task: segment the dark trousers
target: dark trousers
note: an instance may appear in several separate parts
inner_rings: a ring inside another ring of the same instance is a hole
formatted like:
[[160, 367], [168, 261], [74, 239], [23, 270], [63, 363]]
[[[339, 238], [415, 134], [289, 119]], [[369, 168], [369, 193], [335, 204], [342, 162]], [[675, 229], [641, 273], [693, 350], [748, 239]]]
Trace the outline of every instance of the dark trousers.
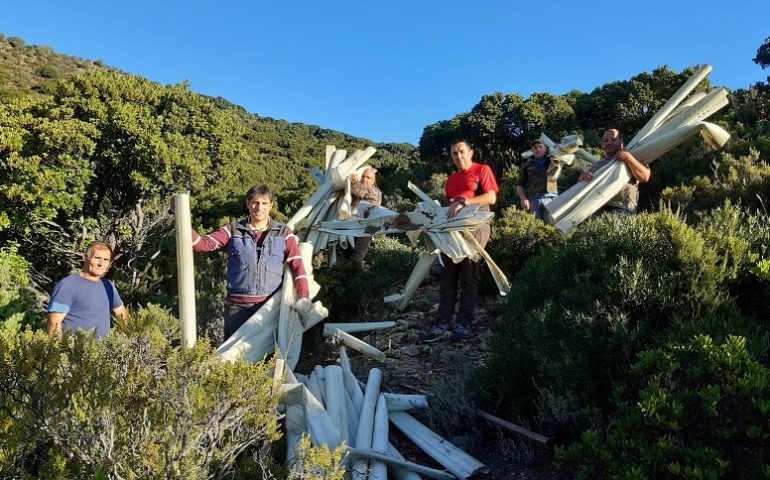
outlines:
[[237, 303], [226, 301], [224, 313], [224, 340], [226, 340], [258, 310], [265, 302], [253, 303]]
[[359, 262], [363, 262], [364, 257], [370, 246], [372, 242], [372, 236], [368, 236], [364, 237], [355, 237], [355, 246], [353, 247], [348, 246], [344, 251], [345, 258], [353, 258]]
[[[473, 321], [478, 292], [478, 283], [481, 267], [481, 259], [475, 262], [467, 258], [456, 264], [448, 257], [442, 253], [442, 261], [444, 265], [439, 278], [440, 294], [439, 308], [437, 314], [436, 323], [449, 323], [454, 312], [458, 294], [458, 283], [461, 291], [458, 312], [456, 320], [457, 324], [469, 325]], [[489, 239], [491, 231], [489, 225], [485, 225], [472, 233], [482, 247], [486, 245]]]

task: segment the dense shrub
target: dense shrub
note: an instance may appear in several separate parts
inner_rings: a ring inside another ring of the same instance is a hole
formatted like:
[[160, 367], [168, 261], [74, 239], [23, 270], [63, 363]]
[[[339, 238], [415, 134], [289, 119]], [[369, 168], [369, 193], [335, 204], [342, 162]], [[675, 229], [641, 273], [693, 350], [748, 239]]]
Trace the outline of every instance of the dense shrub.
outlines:
[[430, 399], [430, 409], [424, 414], [431, 429], [443, 436], [450, 437], [478, 429], [476, 407], [473, 402], [471, 393], [467, 387], [471, 374], [471, 367], [466, 356], [457, 352], [448, 351], [441, 354], [441, 361], [448, 366], [445, 374], [434, 378], [430, 383], [428, 395]]
[[498, 210], [506, 209], [509, 207], [514, 206], [519, 207], [520, 203], [515, 188], [516, 187], [515, 182], [519, 179], [520, 171], [519, 167], [516, 165], [511, 165], [502, 172], [498, 180], [499, 190], [496, 205]]
[[342, 449], [338, 448], [334, 450], [330, 450], [326, 444], [316, 447], [312, 445], [309, 437], [304, 434], [296, 450], [296, 462], [292, 467], [288, 475], [289, 480], [344, 480], [346, 471], [344, 465], [345, 456]]
[[764, 277], [760, 273], [762, 262], [770, 262], [770, 217], [765, 213], [737, 207], [726, 201], [723, 206], [693, 215], [694, 227], [701, 234], [710, 250], [714, 251], [721, 260], [721, 266], [727, 278], [730, 291], [736, 300], [743, 315], [767, 326], [770, 322], [770, 278]]
[[36, 73], [41, 77], [49, 79], [55, 79], [59, 76], [57, 71], [54, 67], [48, 65], [39, 67]]
[[633, 370], [643, 385], [638, 396], [621, 403], [606, 430], [588, 429], [582, 435], [580, 441], [558, 452], [558, 458], [566, 465], [577, 466], [578, 478], [657, 479], [741, 479], [766, 478], [770, 469], [770, 370], [752, 359], [744, 337], [730, 337], [722, 344], [717, 344], [707, 335], [696, 337], [684, 345], [672, 345], [640, 353]]
[[688, 210], [706, 210], [720, 206], [728, 199], [735, 203], [740, 203], [749, 208], [763, 210], [768, 208], [767, 201], [770, 197], [770, 164], [762, 160], [756, 150], [751, 149], [748, 155], [737, 158], [727, 153], [722, 154], [712, 167], [713, 172], [711, 176], [696, 176], [691, 182], [672, 187], [665, 188], [661, 194], [661, 199], [665, 202], [669, 202], [673, 207]]
[[[563, 239], [553, 227], [537, 219], [532, 215], [515, 207], [511, 207], [497, 212], [492, 222], [492, 231], [490, 242], [486, 249], [503, 272], [508, 276], [509, 280], [523, 267], [525, 263], [545, 248], [552, 248], [562, 243]], [[482, 291], [495, 292], [496, 288], [490, 276], [483, 276], [482, 281]]]
[[12, 36], [7, 38], [7, 42], [13, 47], [15, 48], [19, 48], [24, 47], [26, 43], [25, 42], [22, 38], [16, 36]]
[[[654, 345], [657, 336], [668, 327], [688, 325], [694, 322], [727, 324], [725, 330], [738, 329], [728, 333], [745, 333], [746, 325], [730, 322], [740, 318], [724, 286], [731, 272], [699, 234], [669, 210], [657, 213], [632, 216], [603, 215], [584, 224], [559, 248], [546, 250], [524, 266], [514, 280], [505, 317], [506, 329], [492, 341], [492, 356], [476, 378], [486, 402], [512, 416], [539, 417], [543, 429], [556, 438], [569, 439], [587, 425], [573, 413], [589, 407], [605, 411], [609, 407], [613, 389], [627, 383], [629, 366], [637, 352]], [[558, 412], [574, 412], [567, 418]]]
[[27, 288], [29, 281], [27, 270], [28, 264], [24, 258], [17, 253], [17, 248], [14, 244], [5, 248], [0, 249], [0, 330], [6, 330], [12, 332], [18, 332], [25, 329], [42, 326], [42, 316], [33, 314], [35, 302], [34, 296]]
[[374, 238], [363, 265], [354, 260], [342, 258], [331, 268], [321, 268], [316, 273], [316, 279], [323, 287], [318, 297], [330, 311], [331, 318], [342, 320], [361, 321], [371, 313], [379, 311], [384, 307], [382, 299], [388, 289], [406, 280], [416, 262], [418, 255], [418, 248], [403, 243], [396, 237], [381, 235]]
[[151, 303], [145, 306], [142, 306], [130, 313], [130, 317], [126, 320], [117, 320], [113, 328], [113, 330], [126, 336], [130, 336], [154, 334], [160, 333], [167, 342], [172, 345], [178, 345], [181, 339], [181, 321], [173, 315], [170, 309], [156, 304]]
[[158, 328], [141, 315], [136, 335], [126, 336], [117, 330], [102, 342], [86, 334], [66, 335], [61, 339], [51, 339], [42, 332], [15, 334], [0, 333], [0, 477], [71, 478], [207, 478], [227, 473], [239, 455], [260, 444], [277, 438], [277, 419], [270, 393], [271, 379], [268, 364], [223, 363], [204, 343], [190, 349], [172, 348]]

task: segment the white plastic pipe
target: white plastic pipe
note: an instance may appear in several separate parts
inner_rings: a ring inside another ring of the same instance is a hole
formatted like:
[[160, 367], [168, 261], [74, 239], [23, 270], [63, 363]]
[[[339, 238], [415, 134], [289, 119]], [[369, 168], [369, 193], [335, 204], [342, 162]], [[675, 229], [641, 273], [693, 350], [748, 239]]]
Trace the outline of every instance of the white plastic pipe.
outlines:
[[196, 343], [196, 318], [194, 272], [192, 241], [192, 232], [189, 193], [179, 193], [174, 196], [174, 208], [176, 228], [177, 271], [178, 275], [179, 315], [181, 322], [182, 345], [191, 349]]

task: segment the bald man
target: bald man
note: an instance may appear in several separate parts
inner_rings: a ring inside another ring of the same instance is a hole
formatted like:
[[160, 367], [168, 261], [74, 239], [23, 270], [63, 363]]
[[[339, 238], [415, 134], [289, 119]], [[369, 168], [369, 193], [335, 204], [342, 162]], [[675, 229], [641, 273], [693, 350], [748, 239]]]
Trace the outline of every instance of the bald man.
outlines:
[[[376, 184], [376, 169], [369, 167], [362, 172], [360, 179], [357, 174], [353, 173], [350, 177], [351, 183], [352, 202], [351, 206], [354, 211], [361, 201], [381, 206], [382, 200], [382, 193]], [[348, 258], [352, 257], [361, 263], [372, 241], [372, 236], [355, 238], [355, 247], [346, 249], [345, 254]]]
[[607, 211], [630, 214], [636, 212], [639, 196], [639, 184], [648, 182], [650, 178], [650, 167], [640, 162], [629, 152], [624, 147], [622, 133], [616, 129], [609, 129], [603, 135], [602, 140], [605, 154], [603, 158], [594, 164], [589, 171], [585, 172], [578, 179], [589, 182], [593, 180], [593, 174], [602, 167], [615, 160], [622, 162], [627, 166], [632, 176], [628, 184], [624, 185], [623, 189], [605, 205], [602, 211]]

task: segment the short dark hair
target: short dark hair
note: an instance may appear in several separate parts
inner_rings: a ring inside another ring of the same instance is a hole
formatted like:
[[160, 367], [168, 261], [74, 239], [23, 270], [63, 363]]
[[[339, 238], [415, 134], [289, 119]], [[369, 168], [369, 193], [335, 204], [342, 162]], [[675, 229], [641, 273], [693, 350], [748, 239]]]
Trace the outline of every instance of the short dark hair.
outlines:
[[114, 253], [112, 247], [108, 243], [101, 241], [94, 241], [89, 244], [85, 250], [84, 254], [87, 258], [91, 258], [93, 255], [95, 250], [100, 250], [107, 249], [110, 253], [110, 261], [112, 261]]
[[547, 147], [540, 139], [536, 139], [531, 142], [530, 147], [534, 147], [537, 144], [545, 145]]
[[473, 148], [472, 144], [468, 140], [464, 138], [460, 138], [455, 140], [450, 143], [449, 147], [450, 149], [459, 143], [465, 143], [470, 149], [474, 149]]
[[256, 185], [249, 189], [247, 193], [246, 192], [246, 197], [247, 201], [252, 200], [256, 196], [267, 196], [271, 204], [273, 200], [273, 194], [267, 186], [263, 185]]

